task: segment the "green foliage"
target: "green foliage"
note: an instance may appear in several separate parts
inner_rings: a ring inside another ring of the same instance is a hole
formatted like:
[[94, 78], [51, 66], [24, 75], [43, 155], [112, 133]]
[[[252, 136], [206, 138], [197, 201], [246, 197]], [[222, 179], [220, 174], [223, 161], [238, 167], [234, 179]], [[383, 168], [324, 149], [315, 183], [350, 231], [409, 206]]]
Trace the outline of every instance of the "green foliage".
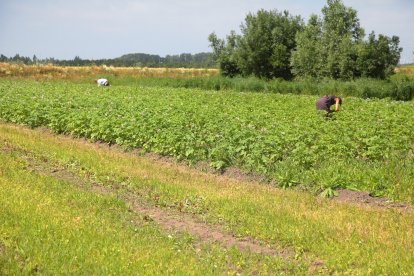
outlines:
[[222, 75], [230, 77], [233, 77], [241, 73], [241, 71], [236, 62], [234, 55], [236, 48], [236, 44], [237, 36], [233, 30], [226, 38], [226, 41], [220, 39], [213, 33], [209, 35], [210, 46], [213, 48], [214, 57], [217, 62], [218, 60], [220, 70]]
[[128, 78], [119, 78], [115, 80], [117, 85], [121, 85], [147, 87], [165, 87], [213, 90], [220, 91], [224, 90], [226, 91], [230, 90], [242, 92], [256, 92], [303, 95], [313, 95], [337, 94], [362, 98], [387, 98], [406, 101], [414, 98], [414, 77], [397, 74], [392, 76], [386, 80], [379, 80], [367, 78], [362, 78], [354, 80], [344, 81], [326, 79], [318, 81], [314, 79], [305, 78], [301, 80], [287, 81], [279, 79], [269, 80], [265, 80], [254, 77], [238, 77], [228, 78], [220, 76], [207, 77], [181, 78], [142, 78], [138, 79]]
[[0, 57], [0, 62], [14, 63], [30, 65], [37, 64], [52, 64], [60, 66], [99, 66], [104, 65], [108, 66], [131, 67], [137, 66], [140, 67], [148, 67], [187, 68], [214, 68], [215, 64], [212, 58], [212, 53], [200, 53], [194, 54], [184, 53], [177, 55], [166, 55], [164, 58], [158, 55], [154, 55], [142, 53], [133, 53], [129, 54], [126, 54], [116, 58], [110, 59], [96, 59], [98, 60], [83, 59], [76, 55], [74, 59], [66, 60], [60, 60], [53, 58], [38, 59], [35, 54], [33, 58], [21, 56], [17, 54], [13, 57], [8, 57], [1, 54]]
[[331, 198], [338, 195], [338, 193], [334, 191], [331, 187], [329, 187], [323, 191], [320, 195], [322, 197], [327, 198]]
[[286, 10], [282, 13], [275, 10], [270, 11], [260, 10], [255, 14], [250, 13], [246, 16], [245, 22], [241, 27], [242, 35], [236, 35], [233, 30], [225, 41], [220, 39], [213, 33], [209, 37], [210, 45], [213, 49], [216, 59], [220, 66], [223, 75], [232, 77], [238, 74], [245, 76], [255, 76], [261, 78], [279, 78], [290, 79], [292, 76], [289, 63], [292, 49], [296, 46], [295, 37], [296, 33], [301, 30], [303, 24], [302, 19], [298, 16], [291, 16]]
[[354, 9], [345, 7], [341, 0], [328, 0], [326, 5], [322, 10], [323, 17], [322, 34], [322, 50], [324, 54], [325, 66], [325, 70], [326, 76], [335, 79], [348, 79], [353, 78], [355, 65], [353, 64], [356, 60], [355, 52], [355, 48], [361, 40], [365, 31], [360, 27], [359, 20], [357, 17], [357, 13]]
[[358, 57], [358, 66], [360, 73], [362, 77], [368, 77], [379, 78], [383, 79], [393, 74], [395, 66], [398, 64], [400, 58], [401, 48], [399, 48], [399, 38], [395, 36], [391, 38], [380, 34], [376, 40], [375, 35], [373, 31], [369, 36], [367, 41], [363, 43], [359, 50]]
[[356, 11], [351, 8], [345, 7], [341, 0], [328, 0], [326, 5], [322, 10], [323, 17], [320, 20], [316, 15], [312, 15], [307, 24], [303, 32], [299, 32], [296, 38], [297, 46], [292, 55], [291, 65], [296, 76], [300, 78], [327, 78], [347, 80], [362, 77], [368, 77], [384, 79], [392, 74], [395, 67], [398, 63], [402, 49], [398, 47], [399, 41], [399, 37], [393, 36], [392, 38], [382, 35], [376, 41], [374, 33], [369, 34], [368, 41], [363, 41], [364, 35], [364, 31], [360, 26]]
[[[60, 83], [46, 83], [1, 81], [0, 86], [0, 117], [3, 121], [24, 124], [34, 127], [45, 126], [58, 133], [63, 133], [129, 148], [137, 148], [191, 162], [206, 161], [217, 170], [223, 170], [231, 165], [247, 171], [262, 174], [284, 187], [303, 185], [314, 190], [352, 186], [387, 194], [398, 179], [401, 186], [407, 187], [411, 179], [404, 174], [395, 175], [390, 173], [386, 180], [380, 180], [378, 176], [388, 175], [381, 169], [369, 170], [376, 168], [387, 167], [388, 162], [412, 162], [412, 151], [414, 127], [414, 113], [413, 102], [397, 102], [386, 100], [346, 98], [341, 111], [328, 120], [317, 114], [315, 108], [316, 96], [270, 94], [238, 93], [161, 88], [112, 87], [105, 89], [88, 85], [79, 85]], [[412, 92], [413, 86], [400, 79], [400, 86]], [[331, 90], [339, 89], [332, 82], [325, 85], [332, 85]], [[360, 168], [349, 172], [350, 167]]]
[[291, 51], [296, 47], [295, 34], [301, 30], [303, 23], [300, 16], [291, 16], [286, 10], [282, 13], [275, 10], [271, 11], [260, 10], [255, 14], [248, 14], [245, 19], [245, 23], [241, 26], [242, 36], [239, 36], [238, 47], [236, 51], [237, 63], [244, 76], [252, 75], [262, 78], [281, 78], [288, 79], [292, 78], [292, 74], [290, 70], [290, 61]]
[[298, 32], [296, 36], [297, 49], [293, 51], [291, 61], [293, 74], [302, 78], [315, 78], [320, 76], [322, 71], [324, 67], [324, 61], [321, 42], [322, 36], [322, 23], [316, 15], [312, 15], [307, 24], [304, 28], [302, 32]]
[[312, 14], [305, 27], [300, 16], [291, 16], [286, 10], [282, 13], [275, 10], [270, 11], [260, 10], [254, 14], [250, 13], [246, 16], [245, 21], [241, 26], [241, 35], [236, 35], [233, 30], [225, 41], [220, 39], [213, 33], [209, 36], [210, 45], [213, 49], [215, 59], [220, 66], [222, 75], [233, 77], [238, 74], [268, 79], [277, 78], [290, 79], [294, 77], [302, 79], [308, 78], [349, 80], [362, 77], [367, 77], [385, 79], [392, 74], [399, 61], [402, 48], [399, 47], [399, 38], [395, 36], [391, 38], [380, 34], [377, 40], [374, 33], [369, 34], [368, 41], [364, 41], [364, 30], [360, 25], [356, 10], [345, 6], [341, 0], [327, 0], [327, 4], [322, 9], [322, 18]]

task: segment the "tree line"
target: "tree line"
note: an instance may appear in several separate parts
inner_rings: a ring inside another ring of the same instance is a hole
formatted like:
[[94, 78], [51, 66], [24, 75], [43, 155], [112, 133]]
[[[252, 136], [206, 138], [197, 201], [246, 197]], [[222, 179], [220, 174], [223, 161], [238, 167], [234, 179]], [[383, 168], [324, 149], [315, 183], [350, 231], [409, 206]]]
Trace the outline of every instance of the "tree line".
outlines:
[[233, 31], [223, 39], [219, 39], [214, 32], [209, 35], [210, 46], [213, 50], [214, 58], [218, 64], [223, 76], [254, 76], [267, 79], [277, 78], [290, 79], [296, 78], [301, 79], [313, 78], [320, 79], [337, 79], [348, 80], [363, 77], [383, 79], [391, 75], [398, 64], [402, 50], [399, 46], [399, 39], [396, 35], [391, 37], [371, 32], [365, 40], [365, 31], [360, 25], [356, 10], [345, 6], [341, 0], [327, 0], [326, 4], [322, 9], [322, 16], [311, 15], [306, 25], [300, 16], [293, 16], [287, 11], [279, 12], [275, 10], [268, 11], [260, 10], [255, 14], [249, 13], [242, 24], [240, 35]]
[[177, 55], [169, 55], [162, 57], [158, 55], [154, 55], [141, 53], [135, 53], [131, 54], [127, 54], [117, 58], [111, 59], [99, 59], [95, 60], [87, 59], [83, 59], [77, 56], [73, 59], [67, 60], [61, 60], [53, 58], [38, 59], [35, 54], [32, 58], [23, 56], [17, 54], [12, 57], [8, 57], [2, 54], [0, 56], [0, 62], [16, 63], [29, 65], [42, 64], [51, 64], [61, 66], [92, 66], [94, 65], [99, 66], [103, 65], [121, 67], [158, 67], [181, 68], [181, 67], [188, 68], [215, 68], [216, 64], [212, 57], [212, 53], [201, 53], [193, 54], [185, 53]]
[[357, 15], [357, 11], [350, 7], [346, 7], [341, 0], [328, 0], [322, 10], [321, 16], [311, 15], [306, 25], [301, 16], [295, 16], [286, 11], [280, 12], [276, 10], [267, 11], [262, 9], [255, 13], [249, 13], [241, 25], [241, 35], [233, 31], [223, 39], [218, 38], [215, 33], [210, 34], [208, 39], [213, 52], [208, 53], [169, 55], [163, 56], [140, 53], [127, 54], [113, 59], [83, 59], [78, 56], [69, 60], [61, 60], [53, 58], [38, 59], [35, 55], [31, 58], [17, 54], [13, 57], [0, 56], [0, 62], [4, 62], [28, 64], [52, 64], [62, 66], [98, 66], [155, 67], [214, 68], [219, 67], [222, 75], [230, 77], [239, 76], [253, 76], [265, 79], [281, 78], [287, 80], [294, 79], [332, 79], [349, 80], [363, 77], [384, 79], [391, 75], [398, 64], [402, 50], [399, 46], [399, 36], [390, 37], [381, 34], [377, 35], [372, 31], [367, 37]]

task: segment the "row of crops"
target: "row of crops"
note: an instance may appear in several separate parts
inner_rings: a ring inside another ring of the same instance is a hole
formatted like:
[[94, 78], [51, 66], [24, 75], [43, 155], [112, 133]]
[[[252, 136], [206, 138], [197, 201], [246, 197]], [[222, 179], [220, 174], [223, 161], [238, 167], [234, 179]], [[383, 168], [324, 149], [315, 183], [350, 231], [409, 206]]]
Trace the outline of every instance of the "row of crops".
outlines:
[[230, 166], [237, 167], [243, 170], [264, 175], [274, 184], [283, 187], [297, 186], [314, 191], [328, 191], [338, 188], [344, 188], [369, 191], [376, 195], [386, 195], [396, 199], [414, 202], [414, 102], [399, 102], [387, 100], [367, 100], [345, 97], [341, 112], [328, 119], [315, 111], [316, 96], [311, 96], [203, 91], [199, 90], [127, 86], [104, 89], [90, 85], [59, 82], [42, 83], [27, 81], [14, 81], [0, 80], [0, 117], [3, 121], [27, 125], [31, 127], [46, 127], [56, 132], [122, 146], [126, 148], [137, 148], [187, 161], [194, 164], [200, 161], [206, 161], [215, 169], [222, 170]]

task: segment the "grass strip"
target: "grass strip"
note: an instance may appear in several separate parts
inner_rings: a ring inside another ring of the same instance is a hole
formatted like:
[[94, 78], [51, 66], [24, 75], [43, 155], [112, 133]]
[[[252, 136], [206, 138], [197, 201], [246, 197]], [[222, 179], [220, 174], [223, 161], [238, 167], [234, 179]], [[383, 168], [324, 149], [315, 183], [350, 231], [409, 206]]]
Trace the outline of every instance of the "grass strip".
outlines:
[[158, 162], [114, 149], [64, 137], [52, 135], [44, 131], [32, 130], [6, 125], [0, 125], [0, 138], [7, 145], [32, 152], [38, 156], [57, 162], [103, 185], [132, 189], [146, 200], [161, 207], [180, 208], [185, 212], [193, 213], [211, 222], [220, 223], [241, 237], [252, 237], [272, 246], [285, 246], [294, 248], [298, 259], [308, 259], [308, 269], [312, 270], [315, 264], [321, 263], [317, 270], [334, 273], [379, 274], [401, 274], [408, 273], [414, 269], [414, 232], [414, 212], [397, 209], [367, 208], [344, 204], [318, 198], [306, 193], [276, 189], [270, 186], [244, 182], [204, 173], [181, 166]]
[[139, 274], [144, 275], [165, 274], [206, 275], [246, 273], [279, 273], [283, 271], [298, 273], [304, 269], [277, 257], [246, 253], [242, 253], [235, 248], [224, 249], [214, 244], [206, 244], [199, 248], [194, 248], [194, 238], [187, 234], [162, 231], [154, 222], [146, 220], [141, 214], [131, 212], [126, 203], [113, 195], [105, 195], [88, 192], [63, 180], [43, 175], [30, 169], [26, 160], [5, 144], [1, 143], [3, 149], [0, 153], [0, 204], [2, 208], [0, 212], [0, 274], [8, 275], [13, 274]]

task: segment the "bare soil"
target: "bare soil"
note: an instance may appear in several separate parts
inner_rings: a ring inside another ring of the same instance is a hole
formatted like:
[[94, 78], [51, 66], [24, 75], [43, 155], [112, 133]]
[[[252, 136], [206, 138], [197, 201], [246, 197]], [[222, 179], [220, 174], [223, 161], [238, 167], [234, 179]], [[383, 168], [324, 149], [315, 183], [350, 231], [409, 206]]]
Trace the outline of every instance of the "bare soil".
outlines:
[[412, 210], [413, 209], [412, 205], [396, 202], [391, 202], [388, 198], [382, 197], [377, 197], [371, 196], [369, 192], [354, 191], [345, 189], [340, 189], [335, 191], [339, 194], [337, 196], [332, 198], [332, 201], [344, 203], [357, 205], [363, 207], [389, 208], [400, 209], [408, 209]]

